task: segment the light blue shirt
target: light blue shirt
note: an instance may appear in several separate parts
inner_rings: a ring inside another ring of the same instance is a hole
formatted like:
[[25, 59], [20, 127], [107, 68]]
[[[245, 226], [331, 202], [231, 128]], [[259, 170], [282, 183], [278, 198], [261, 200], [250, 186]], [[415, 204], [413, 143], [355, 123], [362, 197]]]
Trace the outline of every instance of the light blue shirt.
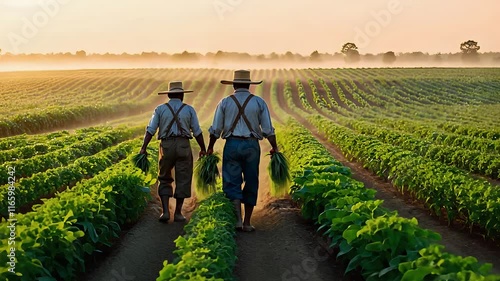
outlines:
[[[159, 128], [158, 139], [175, 136], [181, 136], [189, 138], [196, 137], [202, 133], [196, 113], [193, 107], [187, 104], [180, 112], [178, 116], [182, 129], [180, 131], [175, 121], [169, 132], [166, 131], [168, 126], [173, 119], [173, 114], [165, 103], [157, 107], [156, 108], [147, 127], [147, 131], [153, 136]], [[168, 103], [176, 113], [183, 103], [180, 99], [171, 99]]]
[[[209, 129], [210, 134], [218, 138], [222, 136], [223, 140], [232, 135], [240, 137], [254, 137], [261, 140], [275, 134], [267, 104], [261, 97], [254, 96], [248, 103], [245, 109], [245, 114], [251, 125], [252, 131], [250, 131], [242, 117], [240, 118], [235, 128], [233, 133], [229, 132], [233, 123], [239, 112], [239, 110], [232, 98], [226, 97], [221, 100], [217, 106], [212, 125]], [[251, 94], [247, 89], [237, 89], [234, 94], [241, 106], [242, 106], [247, 97]]]

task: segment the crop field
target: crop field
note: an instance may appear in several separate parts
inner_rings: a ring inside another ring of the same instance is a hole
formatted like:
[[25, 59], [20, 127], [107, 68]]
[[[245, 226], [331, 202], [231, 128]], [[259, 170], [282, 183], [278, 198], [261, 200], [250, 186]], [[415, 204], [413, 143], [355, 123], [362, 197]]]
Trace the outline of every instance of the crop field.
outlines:
[[[219, 192], [203, 201], [193, 197], [184, 210], [190, 219], [185, 226], [176, 224], [161, 225], [157, 222], [158, 204], [156, 197], [157, 143], [152, 142], [148, 147], [152, 168], [146, 175], [132, 165], [131, 159], [140, 149], [146, 125], [155, 107], [169, 99], [156, 93], [167, 89], [169, 80], [183, 80], [184, 88], [194, 90], [183, 101], [196, 109], [206, 140], [216, 106], [221, 99], [232, 93], [232, 88], [221, 84], [220, 80], [232, 77], [233, 71], [221, 69], [155, 69], [6, 72], [0, 75], [0, 211], [2, 218], [0, 236], [0, 280], [373, 280], [500, 280], [500, 92], [500, 68], [359, 68], [355, 69], [258, 69], [252, 71], [252, 80], [265, 80], [262, 85], [252, 86], [251, 91], [267, 101], [276, 130], [279, 146], [289, 160], [293, 178], [289, 195], [279, 199], [270, 197], [267, 170], [269, 145], [263, 141], [258, 208], [255, 215], [256, 232], [247, 235], [235, 232], [233, 226], [235, 218], [229, 201]], [[193, 154], [197, 155], [198, 146], [193, 143]]]

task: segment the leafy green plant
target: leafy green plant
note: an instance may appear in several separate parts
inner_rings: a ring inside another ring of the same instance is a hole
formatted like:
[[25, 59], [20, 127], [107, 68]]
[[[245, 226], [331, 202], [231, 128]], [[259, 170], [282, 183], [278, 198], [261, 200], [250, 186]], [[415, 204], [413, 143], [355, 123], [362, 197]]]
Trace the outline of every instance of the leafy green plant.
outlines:
[[218, 165], [221, 159], [218, 153], [213, 154], [202, 157], [197, 160], [194, 168], [194, 172], [196, 185], [196, 191], [200, 198], [205, 198], [209, 196], [217, 191], [217, 180], [220, 176]]
[[146, 174], [148, 173], [150, 166], [150, 162], [147, 157], [147, 154], [137, 154], [132, 157], [132, 162], [135, 166], [136, 167], [140, 169]]
[[236, 243], [234, 238], [236, 234], [234, 226], [236, 222], [236, 217], [233, 210], [232, 204], [225, 196], [222, 192], [217, 192], [201, 202], [199, 207], [193, 214], [190, 221], [185, 227], [186, 234], [175, 240], [177, 250], [173, 251], [178, 257], [172, 264], [164, 260], [164, 267], [160, 272], [157, 281], [176, 280], [233, 280], [233, 270], [236, 260]]
[[[442, 238], [436, 233], [420, 228], [416, 219], [408, 219], [399, 217], [396, 212], [390, 212], [381, 206], [383, 201], [374, 199], [375, 190], [366, 190], [362, 184], [341, 173], [342, 169], [329, 169], [335, 172], [326, 172], [324, 163], [335, 163], [327, 153], [321, 153], [327, 150], [317, 141], [296, 141], [292, 136], [296, 133], [302, 135], [304, 139], [311, 139], [310, 133], [294, 121], [289, 121], [286, 128], [281, 129], [280, 144], [297, 153], [289, 154], [290, 163], [302, 163], [301, 169], [309, 167], [300, 174], [296, 171], [291, 195], [301, 206], [303, 216], [318, 223], [323, 234], [331, 239], [330, 246], [338, 249], [338, 259], [348, 262], [346, 273], [356, 270], [361, 273], [366, 280], [401, 280], [406, 273], [406, 280], [498, 280], [500, 276], [490, 275], [491, 265], [480, 265], [475, 258], [467, 258], [460, 260], [449, 254], [440, 253], [441, 259], [435, 258], [437, 266], [431, 269], [419, 270], [419, 264], [426, 260], [426, 249]], [[409, 154], [399, 151], [388, 150], [385, 146], [379, 151], [372, 151], [374, 143], [363, 144], [342, 131], [337, 129], [336, 136], [355, 153], [359, 153], [360, 149], [354, 150], [357, 145], [367, 150], [368, 156], [378, 160], [378, 154], [382, 155], [382, 162], [390, 163]], [[370, 166], [379, 168], [381, 173], [395, 173], [390, 169], [386, 170], [383, 163], [369, 163]], [[416, 162], [407, 162], [404, 167], [415, 169], [413, 175], [418, 174], [418, 170], [423, 168]], [[319, 159], [312, 160], [303, 160], [303, 156], [316, 150]], [[416, 278], [433, 272], [435, 279]], [[324, 131], [331, 130], [331, 126], [323, 126]], [[438, 267], [449, 263], [444, 271]], [[417, 265], [413, 262], [421, 260]]]
[[[43, 204], [35, 205], [32, 212], [17, 215], [16, 232], [19, 235], [14, 246], [8, 244], [8, 233], [0, 232], [0, 262], [6, 265], [11, 246], [16, 248], [17, 264], [16, 268], [17, 278], [3, 268], [0, 272], [0, 279], [29, 281], [36, 280], [74, 280], [78, 274], [85, 269], [85, 257], [103, 247], [108, 247], [118, 236], [121, 225], [136, 220], [144, 210], [150, 197], [150, 189], [143, 187], [151, 184], [152, 179], [148, 177], [132, 166], [128, 158], [107, 169], [93, 178], [80, 183], [50, 199], [45, 199]], [[3, 219], [0, 226], [6, 229], [8, 222]]]
[[271, 155], [271, 159], [268, 168], [268, 172], [272, 182], [271, 191], [272, 196], [280, 196], [288, 193], [288, 190], [291, 179], [289, 168], [289, 164], [288, 160], [285, 155], [281, 152], [277, 152]]

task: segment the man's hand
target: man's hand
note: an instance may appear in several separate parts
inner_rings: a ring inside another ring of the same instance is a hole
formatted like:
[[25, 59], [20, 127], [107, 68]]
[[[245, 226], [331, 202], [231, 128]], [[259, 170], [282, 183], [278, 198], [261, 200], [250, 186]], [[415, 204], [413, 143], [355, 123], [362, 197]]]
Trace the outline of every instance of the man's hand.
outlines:
[[212, 150], [214, 149], [210, 148], [208, 149], [207, 150], [206, 155], [212, 155], [214, 151]]
[[278, 147], [275, 147], [271, 149], [269, 153], [271, 154], [271, 158], [275, 153], [279, 152], [279, 151]]
[[140, 152], [138, 153], [143, 154], [147, 155], [148, 154], [146, 148], [141, 148]]
[[202, 150], [199, 152], [199, 158], [201, 158], [207, 155], [207, 152]]

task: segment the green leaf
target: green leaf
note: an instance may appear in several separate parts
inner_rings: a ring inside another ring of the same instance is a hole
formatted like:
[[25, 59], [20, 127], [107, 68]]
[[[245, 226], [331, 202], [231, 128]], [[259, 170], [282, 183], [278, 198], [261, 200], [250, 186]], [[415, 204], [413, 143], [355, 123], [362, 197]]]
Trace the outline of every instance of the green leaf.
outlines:
[[337, 258], [342, 256], [350, 252], [353, 248], [352, 246], [348, 244], [346, 240], [343, 240], [340, 244], [339, 246], [340, 250], [338, 254], [337, 253]]
[[361, 257], [359, 254], [352, 259], [351, 260], [348, 265], [346, 269], [345, 273], [347, 273], [353, 270], [358, 267], [359, 263], [360, 259], [361, 261]]
[[348, 229], [343, 232], [343, 238], [346, 239], [349, 244], [357, 238], [357, 234], [359, 230], [360, 229], [353, 228], [355, 229]]
[[70, 209], [66, 215], [63, 220], [63, 222], [65, 222], [71, 217], [74, 215], [73, 211]]
[[382, 270], [378, 273], [378, 276], [381, 277], [390, 272], [398, 269], [398, 266], [391, 266], [389, 267], [388, 267]]
[[383, 243], [378, 241], [366, 245], [365, 248], [367, 251], [378, 252], [383, 250]]
[[431, 267], [419, 267], [419, 268], [407, 271], [408, 272], [405, 272], [401, 280], [402, 281], [417, 281], [424, 280], [425, 277], [433, 272], [433, 268]]

